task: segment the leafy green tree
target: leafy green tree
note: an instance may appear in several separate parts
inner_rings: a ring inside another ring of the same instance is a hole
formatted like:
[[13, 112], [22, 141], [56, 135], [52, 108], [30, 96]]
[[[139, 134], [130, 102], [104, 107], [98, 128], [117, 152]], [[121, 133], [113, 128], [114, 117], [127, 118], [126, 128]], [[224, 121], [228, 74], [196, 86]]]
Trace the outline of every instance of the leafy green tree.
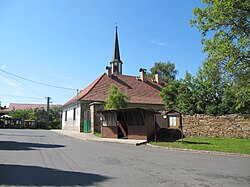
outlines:
[[106, 102], [105, 105], [105, 109], [119, 109], [126, 108], [128, 104], [127, 102], [129, 98], [129, 97], [126, 93], [122, 93], [120, 89], [118, 89], [113, 83], [110, 88], [108, 93], [108, 97]]
[[[250, 31], [250, 0], [203, 0], [205, 7], [204, 9], [197, 7], [193, 11], [196, 18], [191, 20], [191, 26], [195, 27], [200, 31], [202, 31], [203, 38], [202, 39], [202, 43], [204, 47], [203, 51], [207, 53], [206, 64], [215, 64], [221, 68], [222, 72], [231, 76], [233, 84], [231, 85], [233, 89], [228, 89], [226, 93], [230, 95], [235, 94], [235, 104], [236, 111], [243, 113], [250, 113], [250, 72], [250, 39], [249, 35]], [[228, 93], [228, 91], [233, 91], [233, 93]]]
[[38, 108], [34, 109], [34, 110], [36, 118], [37, 127], [40, 128], [44, 128], [46, 127], [46, 123], [47, 111], [43, 108]]
[[[51, 107], [50, 110], [49, 120], [50, 122], [50, 128], [60, 128], [61, 116], [61, 108], [59, 107]], [[47, 115], [47, 111], [43, 108], [37, 108], [33, 111], [35, 111], [35, 113], [37, 125], [40, 128], [45, 128], [46, 121]]]
[[51, 127], [54, 128], [60, 128], [61, 126], [60, 127], [61, 123], [61, 108], [59, 107], [51, 107], [50, 110], [50, 115]]
[[[249, 65], [250, 51], [249, 53], [250, 41], [249, 35], [250, 31], [250, 1], [246, 0], [203, 0], [203, 3], [207, 6], [203, 9], [199, 8], [200, 7], [195, 8], [193, 12], [197, 19], [191, 19], [191, 25], [197, 27], [199, 31], [202, 31], [203, 37], [202, 42], [204, 45], [204, 52], [208, 52], [208, 60], [223, 66], [231, 71], [236, 77], [240, 73], [248, 73], [243, 71], [247, 66], [249, 69]], [[211, 38], [211, 33], [213, 35]]]
[[13, 110], [8, 114], [13, 118], [17, 119], [30, 120], [35, 120], [35, 115], [34, 110], [30, 109], [28, 110]]
[[153, 80], [154, 78], [154, 74], [155, 76], [156, 72], [160, 73], [162, 77], [162, 80], [167, 83], [171, 82], [171, 81], [175, 80], [177, 73], [178, 75], [178, 70], [175, 69], [175, 64], [168, 61], [169, 62], [163, 62], [159, 61], [161, 62], [155, 62], [153, 67], [150, 69], [150, 73], [148, 74]]
[[169, 110], [173, 108], [178, 110], [186, 114], [194, 114], [196, 111], [196, 103], [194, 95], [194, 91], [193, 78], [187, 71], [185, 79], [175, 80], [166, 85], [162, 90], [160, 94], [162, 96], [166, 110]]
[[167, 110], [174, 109], [178, 109], [177, 107], [178, 103], [177, 98], [179, 93], [179, 89], [181, 82], [179, 80], [176, 80], [172, 81], [163, 88], [160, 94], [163, 99], [165, 109]]
[[181, 83], [179, 88], [178, 90], [177, 105], [177, 109], [184, 113], [188, 114], [192, 114], [196, 113], [196, 106], [197, 102], [195, 93], [196, 93], [194, 82], [194, 77], [188, 72], [186, 72], [185, 78], [180, 80]]
[[196, 92], [195, 94], [197, 102], [197, 112], [200, 113], [211, 114], [215, 114], [220, 113], [219, 105], [222, 101], [223, 95], [223, 86], [224, 86], [223, 82], [223, 78], [222, 76], [220, 67], [215, 64], [208, 64], [204, 63], [202, 69], [201, 67], [197, 73], [195, 80]]

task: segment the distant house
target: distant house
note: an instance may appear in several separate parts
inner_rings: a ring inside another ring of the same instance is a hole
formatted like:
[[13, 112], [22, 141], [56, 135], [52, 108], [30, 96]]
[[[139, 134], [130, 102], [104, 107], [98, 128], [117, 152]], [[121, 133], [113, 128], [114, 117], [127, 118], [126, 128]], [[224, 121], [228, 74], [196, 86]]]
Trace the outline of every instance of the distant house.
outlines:
[[[3, 120], [4, 118], [4, 122], [1, 122], [0, 126], [1, 128], [4, 124], [4, 127], [15, 128], [19, 128], [23, 127], [30, 128], [34, 128], [37, 121], [33, 120], [16, 119], [12, 119], [12, 117], [8, 115], [11, 111], [22, 110], [27, 110], [41, 108], [47, 109], [47, 105], [45, 104], [26, 104], [14, 103], [10, 103], [8, 108], [3, 108], [5, 109], [0, 110], [0, 115]], [[50, 108], [57, 107], [61, 107], [61, 105], [50, 105]], [[5, 117], [5, 116], [9, 116], [10, 117]]]
[[82, 90], [74, 97], [63, 105], [62, 110], [63, 110], [62, 117], [62, 129], [72, 130], [80, 132], [89, 132], [100, 131], [101, 124], [99, 115], [98, 110], [102, 110], [108, 95], [109, 88], [113, 84], [117, 87], [123, 92], [129, 94], [128, 108], [142, 108], [156, 111], [163, 110], [163, 101], [160, 96], [160, 92], [163, 86], [162, 83], [161, 78], [159, 74], [156, 75], [154, 80], [148, 77], [144, 68], [140, 68], [139, 72], [139, 76], [135, 76], [125, 75], [122, 74], [122, 67], [123, 63], [120, 58], [119, 46], [117, 29], [116, 28], [115, 36], [115, 40], [113, 57], [110, 63], [110, 67], [106, 67], [106, 72], [104, 73], [88, 86]]
[[[8, 105], [10, 106], [0, 111], [1, 113], [5, 113], [6, 114], [10, 112], [10, 111], [17, 110], [27, 110], [31, 109], [42, 108], [46, 109], [47, 107], [47, 105], [45, 104], [25, 104], [15, 103], [11, 103]], [[50, 107], [61, 107], [61, 105], [50, 105]]]

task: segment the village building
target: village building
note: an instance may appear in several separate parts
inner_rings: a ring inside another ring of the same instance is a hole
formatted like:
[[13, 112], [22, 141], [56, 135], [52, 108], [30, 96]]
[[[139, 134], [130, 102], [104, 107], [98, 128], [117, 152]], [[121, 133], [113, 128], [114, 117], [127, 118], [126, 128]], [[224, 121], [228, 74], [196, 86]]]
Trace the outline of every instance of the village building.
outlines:
[[[14, 118], [14, 119], [9, 115], [11, 111], [26, 110], [43, 109], [47, 110], [47, 104], [35, 104], [17, 103], [11, 103], [10, 102], [9, 107], [5, 107], [0, 110], [0, 119], [2, 119], [2, 121], [0, 121], [0, 128], [25, 128], [23, 127], [30, 128], [35, 128], [36, 126], [36, 120], [30, 120], [18, 118], [19, 119]], [[54, 108], [55, 107], [59, 108], [62, 106], [60, 105], [50, 105], [50, 108]]]
[[[33, 109], [42, 108], [47, 109], [47, 104], [34, 104], [18, 103], [11, 103], [10, 102], [9, 107], [6, 107], [0, 110], [0, 116], [5, 115], [7, 115], [9, 112], [17, 110], [26, 110]], [[61, 107], [61, 105], [50, 105], [50, 107]]]
[[129, 97], [128, 104], [128, 108], [141, 108], [154, 111], [159, 111], [163, 110], [163, 101], [160, 96], [160, 92], [163, 86], [163, 83], [159, 74], [156, 75], [154, 80], [148, 77], [147, 78], [146, 69], [140, 68], [139, 72], [139, 76], [123, 75], [123, 63], [120, 57], [119, 44], [118, 39], [117, 26], [116, 28], [115, 35], [114, 50], [112, 60], [109, 66], [106, 67], [106, 72], [99, 76], [97, 79], [84, 89], [80, 91], [77, 95], [63, 105], [62, 110], [62, 129], [75, 131], [82, 132], [93, 132], [95, 131], [100, 132], [101, 125], [100, 116], [101, 115], [98, 111], [102, 110], [105, 102], [108, 96], [108, 91], [112, 84], [119, 88], [123, 93], [127, 93]]

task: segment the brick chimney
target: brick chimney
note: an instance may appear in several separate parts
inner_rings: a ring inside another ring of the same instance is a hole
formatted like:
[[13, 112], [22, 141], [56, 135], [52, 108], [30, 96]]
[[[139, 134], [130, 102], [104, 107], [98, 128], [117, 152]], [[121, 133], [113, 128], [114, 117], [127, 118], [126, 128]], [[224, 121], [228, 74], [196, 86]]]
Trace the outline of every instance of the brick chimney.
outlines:
[[140, 75], [140, 80], [144, 82], [147, 81], [146, 69], [141, 68], [139, 69]]

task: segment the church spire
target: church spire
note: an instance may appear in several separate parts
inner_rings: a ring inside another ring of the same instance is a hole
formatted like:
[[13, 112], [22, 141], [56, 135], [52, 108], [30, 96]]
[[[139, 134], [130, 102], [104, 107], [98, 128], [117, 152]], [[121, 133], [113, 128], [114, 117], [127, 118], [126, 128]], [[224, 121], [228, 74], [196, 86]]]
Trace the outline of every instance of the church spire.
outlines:
[[120, 58], [119, 45], [118, 38], [117, 27], [116, 25], [115, 39], [114, 51], [113, 56], [113, 60], [112, 58], [113, 62], [115, 60], [119, 60], [120, 62]]
[[111, 70], [113, 75], [123, 74], [122, 73], [122, 64], [123, 64], [120, 58], [120, 54], [119, 47], [118, 37], [117, 26], [116, 27], [115, 36], [115, 40], [114, 49], [112, 61], [110, 62], [112, 70], [111, 68]]

